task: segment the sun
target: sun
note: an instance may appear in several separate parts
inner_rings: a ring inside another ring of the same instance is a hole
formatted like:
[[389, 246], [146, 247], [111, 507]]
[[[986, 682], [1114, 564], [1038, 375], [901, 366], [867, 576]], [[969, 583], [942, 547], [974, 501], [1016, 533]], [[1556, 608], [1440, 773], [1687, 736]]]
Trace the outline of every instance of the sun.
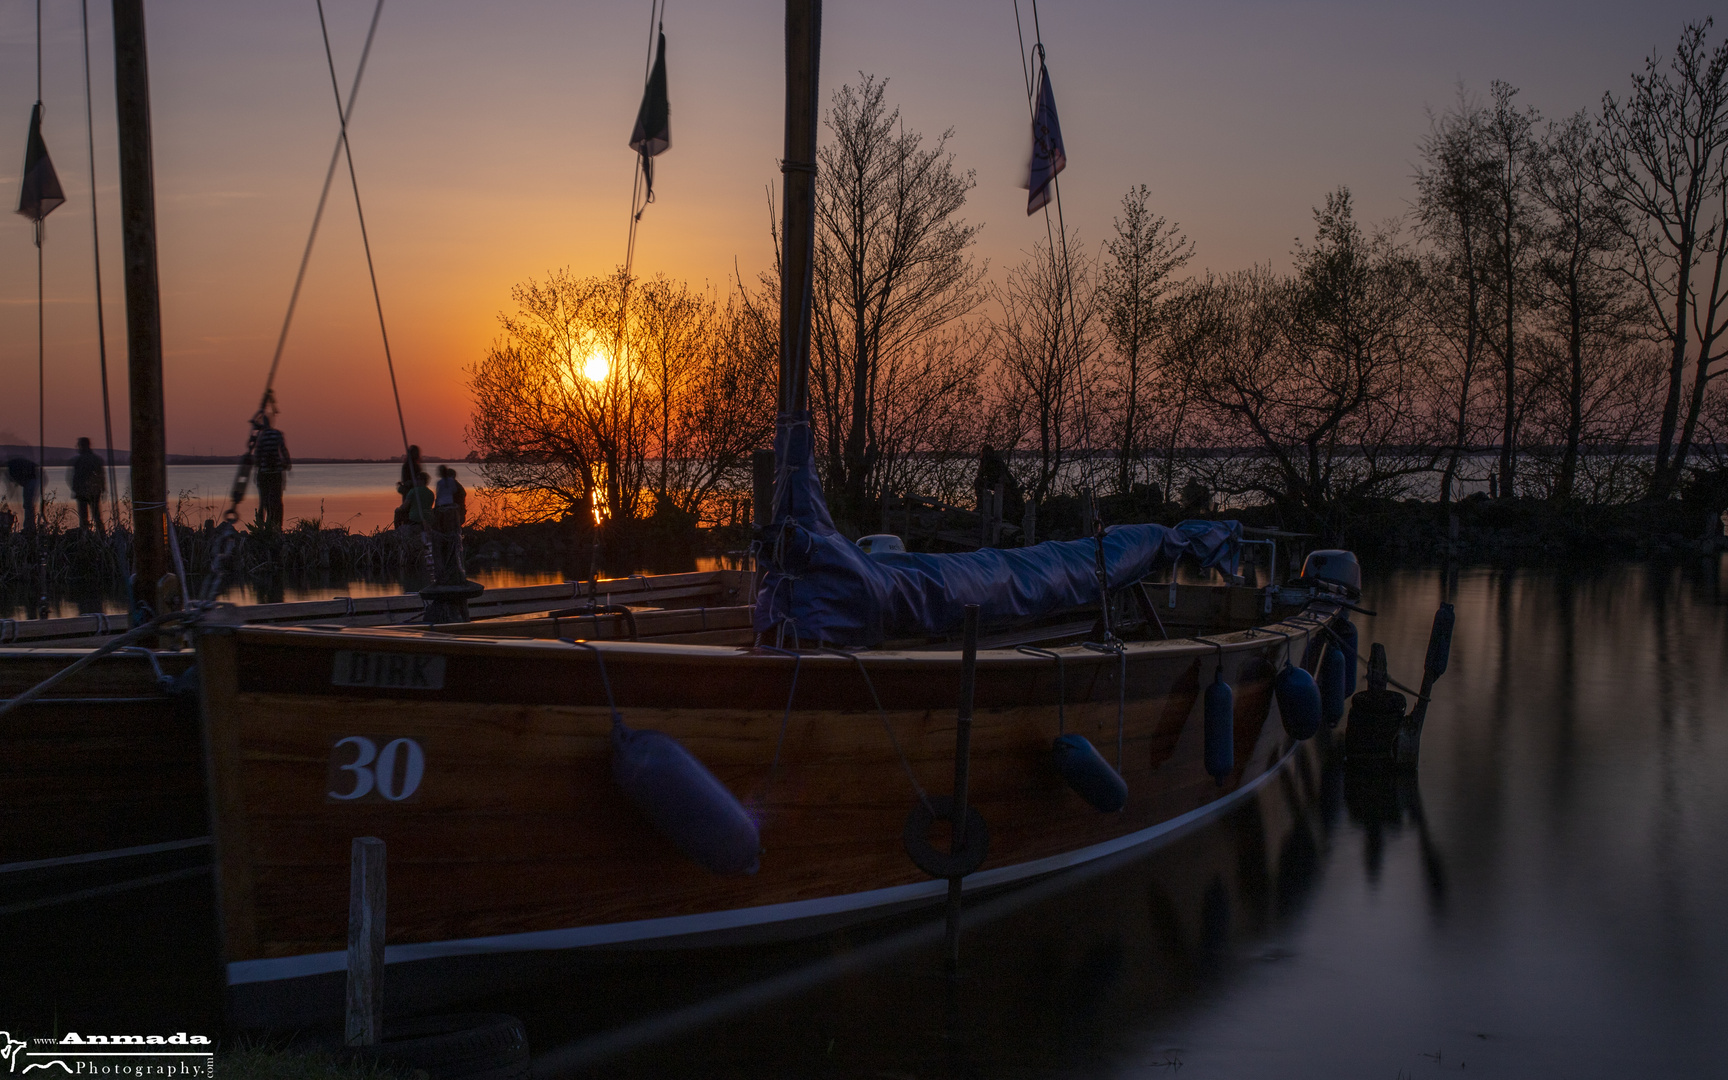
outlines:
[[602, 353], [594, 352], [589, 355], [584, 362], [582, 370], [585, 378], [596, 383], [604, 381], [608, 376], [610, 365], [608, 358]]

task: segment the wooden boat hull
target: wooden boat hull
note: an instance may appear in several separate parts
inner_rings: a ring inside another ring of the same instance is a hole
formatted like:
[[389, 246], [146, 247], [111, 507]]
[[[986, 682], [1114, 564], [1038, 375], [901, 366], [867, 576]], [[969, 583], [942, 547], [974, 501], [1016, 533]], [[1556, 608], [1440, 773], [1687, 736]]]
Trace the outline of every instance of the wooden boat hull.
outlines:
[[[208, 829], [200, 721], [195, 697], [166, 693], [159, 684], [157, 670], [174, 677], [190, 666], [193, 654], [158, 653], [154, 667], [149, 656], [118, 654], [88, 668], [0, 720], [5, 752], [0, 754], [0, 866], [11, 867], [51, 860], [90, 859], [139, 847], [208, 837]], [[0, 700], [11, 699], [86, 654], [69, 649], [0, 650]]]
[[[202, 735], [195, 696], [173, 696], [160, 686], [160, 676], [180, 677], [195, 660], [190, 650], [155, 650], [151, 656], [130, 650], [113, 654], [0, 720], [7, 752], [0, 755], [0, 867], [68, 860], [100, 860], [136, 849], [209, 837]], [[732, 643], [749, 640], [749, 608], [738, 602], [748, 592], [750, 574], [722, 570], [490, 590], [470, 606], [473, 617], [492, 621], [450, 628], [506, 635], [608, 637], [677, 635], [681, 640]], [[56, 620], [0, 621], [0, 702], [17, 696], [126, 630], [123, 618], [92, 613]], [[246, 623], [326, 621], [340, 627], [375, 627], [419, 615], [425, 606], [417, 595], [406, 595], [232, 607], [227, 617]], [[615, 614], [634, 604], [637, 613], [522, 620], [521, 616], [592, 602]]]
[[[375, 835], [388, 843], [390, 961], [529, 950], [701, 943], [816, 926], [934, 900], [946, 891], [910, 862], [901, 837], [919, 789], [945, 795], [952, 785], [959, 664], [953, 652], [781, 653], [770, 650], [607, 642], [585, 647], [560, 642], [446, 639], [417, 634], [238, 628], [199, 638], [228, 979], [234, 987], [336, 971], [345, 963], [350, 840]], [[1235, 773], [1218, 784], [1202, 768], [1201, 693], [1219, 661], [1214, 646], [1184, 641], [1133, 643], [1120, 655], [1075, 647], [1056, 650], [1063, 662], [1007, 649], [980, 652], [971, 763], [972, 802], [990, 826], [990, 856], [966, 887], [983, 889], [1041, 875], [1170, 835], [1220, 809], [1268, 776], [1292, 749], [1273, 708], [1272, 678], [1288, 653], [1300, 661], [1315, 623], [1221, 636], [1225, 675], [1235, 688]], [[654, 830], [612, 781], [608, 684], [624, 723], [673, 735], [758, 815], [764, 852], [753, 876], [719, 877], [690, 862]], [[1120, 716], [1121, 770], [1131, 793], [1123, 811], [1100, 815], [1065, 786], [1050, 763], [1050, 742], [1062, 729], [1087, 735], [1114, 762]], [[378, 763], [393, 744], [386, 776], [357, 797], [360, 746]], [[407, 763], [416, 756], [424, 767], [409, 791]]]

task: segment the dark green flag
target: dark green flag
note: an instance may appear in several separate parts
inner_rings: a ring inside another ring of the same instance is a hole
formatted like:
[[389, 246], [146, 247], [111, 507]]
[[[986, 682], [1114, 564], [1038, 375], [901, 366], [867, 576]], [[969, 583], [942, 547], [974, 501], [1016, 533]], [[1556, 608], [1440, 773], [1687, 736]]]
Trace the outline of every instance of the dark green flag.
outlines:
[[38, 101], [32, 109], [19, 205], [16, 212], [39, 223], [51, 212], [65, 202], [64, 193], [48, 153], [41, 131], [42, 104]]
[[662, 30], [658, 37], [657, 55], [649, 78], [629, 145], [641, 155], [652, 158], [670, 147], [669, 112], [666, 69], [666, 38]]

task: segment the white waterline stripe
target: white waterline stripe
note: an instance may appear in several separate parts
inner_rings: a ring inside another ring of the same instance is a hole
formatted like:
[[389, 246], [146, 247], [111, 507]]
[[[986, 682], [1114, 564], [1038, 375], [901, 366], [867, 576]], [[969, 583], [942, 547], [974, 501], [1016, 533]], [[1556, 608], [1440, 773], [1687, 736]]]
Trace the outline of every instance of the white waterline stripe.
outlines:
[[0, 864], [0, 873], [14, 872], [95, 862], [209, 845], [213, 842], [210, 836], [194, 838], [45, 859]]
[[[455, 956], [586, 947], [690, 935], [817, 917], [946, 896], [947, 880], [934, 880], [835, 896], [713, 912], [561, 929], [392, 946], [386, 948], [386, 964]], [[1250, 794], [1282, 770], [1299, 744], [1293, 744], [1274, 766], [1230, 794], [1164, 822], [1115, 839], [1054, 856], [976, 873], [964, 879], [963, 889], [987, 888], [1072, 867], [1150, 842], [1222, 810]], [[230, 962], [227, 966], [228, 985], [273, 981], [346, 970], [348, 953], [344, 950], [287, 957]]]
[[20, 902], [0, 907], [0, 916], [8, 916], [34, 910], [89, 900], [124, 892], [188, 879], [208, 874], [212, 871], [209, 864], [191, 867], [108, 884], [64, 894]]

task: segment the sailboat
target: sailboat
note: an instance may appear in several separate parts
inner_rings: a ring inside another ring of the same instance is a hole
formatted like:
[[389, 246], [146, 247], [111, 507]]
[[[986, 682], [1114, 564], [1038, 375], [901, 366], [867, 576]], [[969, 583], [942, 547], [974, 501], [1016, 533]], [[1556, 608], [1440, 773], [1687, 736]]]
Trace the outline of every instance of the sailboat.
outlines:
[[[387, 965], [391, 985], [426, 982], [432, 974], [554, 950], [688, 947], [790, 938], [1042, 877], [1116, 853], [1165, 841], [1240, 802], [1276, 775], [1327, 717], [1310, 671], [1343, 670], [1332, 636], [1343, 637], [1361, 574], [1348, 553], [1315, 553], [1295, 583], [1239, 584], [1242, 530], [1228, 522], [1117, 526], [1090, 539], [946, 556], [867, 553], [833, 529], [814, 470], [806, 402], [821, 0], [787, 0], [780, 399], [772, 518], [763, 533], [763, 571], [741, 602], [653, 613], [545, 610], [541, 617], [416, 627], [231, 625], [211, 611], [190, 626], [195, 650], [136, 656], [189, 689], [181, 721], [201, 728], [225, 976], [234, 1020], [243, 1027], [303, 1023], [340, 996], [348, 942], [351, 842], [373, 836], [388, 849]], [[1175, 580], [1181, 559], [1214, 576], [1194, 585]]]

